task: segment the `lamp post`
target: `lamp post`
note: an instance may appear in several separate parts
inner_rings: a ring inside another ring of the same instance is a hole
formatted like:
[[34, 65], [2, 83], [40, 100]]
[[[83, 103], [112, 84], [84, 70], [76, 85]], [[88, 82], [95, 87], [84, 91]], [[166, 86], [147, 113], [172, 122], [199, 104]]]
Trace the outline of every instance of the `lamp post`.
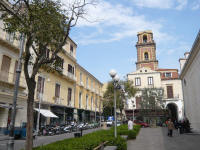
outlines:
[[134, 121], [134, 101], [132, 100], [133, 113], [132, 118], [133, 116], [133, 123]]
[[21, 34], [20, 48], [18, 62], [16, 72], [16, 78], [14, 88], [13, 102], [12, 107], [11, 124], [10, 128], [9, 139], [7, 145], [7, 149], [10, 150], [14, 150], [14, 135], [15, 125], [16, 109], [17, 101], [18, 91], [20, 79], [21, 70], [22, 66], [22, 62], [23, 58], [22, 56], [24, 48], [24, 45], [25, 39], [23, 34]]
[[116, 71], [112, 69], [109, 73], [113, 81], [114, 87], [114, 135], [116, 139], [117, 135], [117, 124], [116, 109], [116, 90], [118, 86], [119, 76], [118, 76]]

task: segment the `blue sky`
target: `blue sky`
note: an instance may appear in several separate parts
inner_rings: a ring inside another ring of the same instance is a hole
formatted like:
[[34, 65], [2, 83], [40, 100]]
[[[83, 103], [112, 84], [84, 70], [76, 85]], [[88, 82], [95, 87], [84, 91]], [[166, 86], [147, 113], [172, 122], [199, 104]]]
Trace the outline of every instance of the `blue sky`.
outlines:
[[78, 44], [77, 53], [77, 57], [78, 63], [91, 73], [102, 82], [110, 80], [109, 74], [108, 74], [111, 69], [115, 69], [122, 79], [127, 73], [135, 71], [136, 53], [135, 45], [137, 41], [137, 32], [145, 30], [152, 30], [157, 47], [157, 58], [159, 61], [159, 68], [179, 68], [179, 58], [183, 56], [184, 52], [190, 51], [192, 45], [199, 30], [200, 20], [200, 0], [116, 0], [99, 0], [95, 6], [88, 6], [87, 11], [88, 15], [86, 16], [89, 21], [83, 20], [79, 20], [78, 25], [71, 30], [70, 36]]

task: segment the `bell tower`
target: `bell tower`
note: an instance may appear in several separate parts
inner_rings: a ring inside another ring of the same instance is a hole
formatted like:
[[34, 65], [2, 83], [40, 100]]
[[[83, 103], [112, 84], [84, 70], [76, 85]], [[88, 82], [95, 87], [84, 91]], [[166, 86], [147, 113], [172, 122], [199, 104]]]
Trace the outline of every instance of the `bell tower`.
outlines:
[[138, 42], [136, 43], [137, 53], [137, 59], [136, 66], [137, 70], [143, 67], [148, 67], [152, 69], [153, 70], [157, 70], [158, 68], [158, 60], [156, 58], [156, 44], [153, 39], [153, 35], [152, 31], [148, 30], [146, 31], [138, 32], [137, 37], [138, 35]]

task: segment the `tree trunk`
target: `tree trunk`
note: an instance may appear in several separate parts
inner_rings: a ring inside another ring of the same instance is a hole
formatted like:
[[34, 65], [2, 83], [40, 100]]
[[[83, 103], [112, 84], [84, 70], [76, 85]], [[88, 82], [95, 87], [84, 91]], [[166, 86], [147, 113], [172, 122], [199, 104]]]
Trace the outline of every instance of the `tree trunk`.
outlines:
[[28, 150], [32, 150], [33, 144], [33, 115], [34, 111], [33, 113], [34, 96], [36, 84], [34, 80], [35, 79], [30, 78], [32, 79], [29, 79], [28, 88], [29, 89], [28, 92], [27, 109], [27, 119], [26, 134], [26, 144], [25, 149]]

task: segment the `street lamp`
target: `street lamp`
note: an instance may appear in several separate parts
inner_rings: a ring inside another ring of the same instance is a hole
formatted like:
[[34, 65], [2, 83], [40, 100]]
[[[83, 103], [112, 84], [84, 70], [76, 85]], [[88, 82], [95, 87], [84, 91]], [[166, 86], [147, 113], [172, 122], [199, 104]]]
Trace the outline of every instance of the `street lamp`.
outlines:
[[9, 139], [7, 145], [7, 150], [14, 150], [14, 137], [15, 123], [16, 113], [16, 109], [18, 93], [20, 78], [22, 66], [23, 54], [25, 38], [23, 34], [21, 34], [20, 48], [18, 62], [16, 71], [16, 75], [14, 89], [13, 102], [12, 107], [11, 124], [10, 128]]
[[116, 71], [112, 69], [109, 73], [112, 78], [114, 87], [114, 135], [116, 139], [117, 135], [117, 124], [116, 109], [116, 89], [120, 86], [118, 84], [119, 80], [119, 76], [118, 76]]

